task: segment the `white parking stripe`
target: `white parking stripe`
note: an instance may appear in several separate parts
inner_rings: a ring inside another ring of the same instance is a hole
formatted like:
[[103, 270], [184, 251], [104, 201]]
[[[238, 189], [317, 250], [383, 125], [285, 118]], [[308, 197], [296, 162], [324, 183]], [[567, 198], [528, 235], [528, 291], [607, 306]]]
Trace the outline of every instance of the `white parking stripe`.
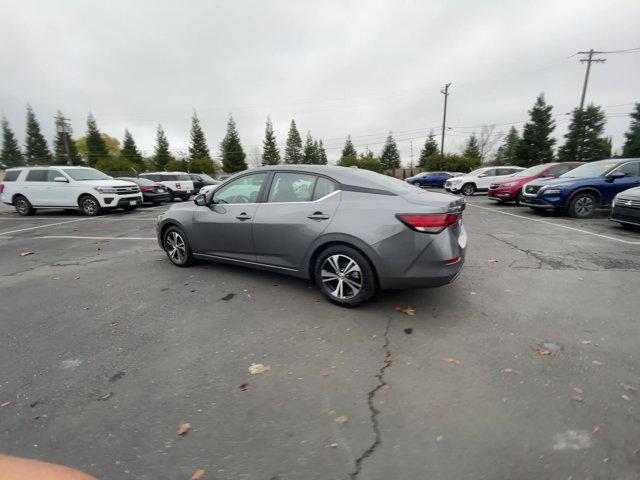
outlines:
[[568, 226], [544, 220], [515, 214], [477, 205], [467, 202], [467, 205], [492, 212], [540, 223], [551, 225], [557, 227], [579, 232], [581, 233], [599, 237], [631, 245], [640, 245], [640, 241], [633, 241], [607, 235], [601, 234], [578, 228]]
[[0, 236], [9, 235], [16, 233], [27, 231], [55, 226], [84, 221], [91, 220], [91, 218], [80, 218], [82, 219], [77, 219], [61, 222], [31, 227], [24, 228], [10, 231], [0, 232]]
[[96, 240], [151, 240], [155, 241], [158, 239], [155, 237], [109, 237], [87, 236], [82, 236], [60, 235], [57, 236], [54, 235], [50, 236], [46, 236], [24, 237], [18, 237], [24, 239], [24, 238], [31, 239], [31, 238], [38, 239], [73, 239]]

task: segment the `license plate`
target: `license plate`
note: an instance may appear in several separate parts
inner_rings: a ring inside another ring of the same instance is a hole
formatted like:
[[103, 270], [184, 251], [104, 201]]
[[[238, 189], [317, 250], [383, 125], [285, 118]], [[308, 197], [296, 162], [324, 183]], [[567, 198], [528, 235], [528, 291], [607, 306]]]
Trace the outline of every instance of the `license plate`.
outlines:
[[129, 204], [131, 205], [135, 205], [138, 203], [135, 201], [130, 201]]

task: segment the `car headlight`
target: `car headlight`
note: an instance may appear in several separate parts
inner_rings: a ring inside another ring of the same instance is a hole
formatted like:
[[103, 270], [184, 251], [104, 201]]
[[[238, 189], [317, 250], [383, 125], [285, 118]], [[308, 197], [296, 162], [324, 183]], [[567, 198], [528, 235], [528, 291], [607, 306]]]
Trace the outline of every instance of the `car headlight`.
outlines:
[[509, 182], [501, 185], [499, 186], [506, 187], [511, 187], [516, 186], [518, 182]]
[[546, 189], [541, 192], [544, 195], [561, 195], [563, 191], [562, 189]]
[[118, 191], [114, 188], [110, 187], [102, 187], [98, 186], [93, 188], [100, 193], [104, 194], [107, 193], [115, 193]]

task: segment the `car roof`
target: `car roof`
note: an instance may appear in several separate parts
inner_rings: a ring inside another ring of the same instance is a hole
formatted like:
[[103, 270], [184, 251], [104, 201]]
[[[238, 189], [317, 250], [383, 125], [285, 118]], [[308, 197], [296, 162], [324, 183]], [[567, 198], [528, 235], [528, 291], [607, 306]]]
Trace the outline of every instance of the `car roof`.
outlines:
[[165, 175], [169, 175], [169, 174], [173, 175], [178, 174], [182, 174], [189, 175], [189, 173], [180, 171], [159, 171], [155, 172], [145, 172], [138, 174], [141, 175], [156, 174]]
[[630, 161], [636, 161], [640, 160], [640, 158], [627, 158], [621, 159], [615, 158], [617, 159], [607, 159], [591, 162], [586, 162], [588, 163], [597, 164], [608, 163], [612, 163], [621, 164]]
[[54, 168], [77, 169], [88, 169], [93, 167], [79, 166], [56, 165], [35, 165], [30, 166], [25, 166], [11, 167], [6, 169], [5, 171], [15, 170], [32, 169], [45, 169]]

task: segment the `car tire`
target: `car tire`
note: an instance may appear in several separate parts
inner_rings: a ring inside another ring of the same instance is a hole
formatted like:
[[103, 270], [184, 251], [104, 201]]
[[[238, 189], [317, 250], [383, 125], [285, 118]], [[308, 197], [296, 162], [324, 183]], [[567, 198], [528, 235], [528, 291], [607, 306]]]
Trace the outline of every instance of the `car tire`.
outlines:
[[376, 279], [374, 270], [368, 259], [360, 252], [346, 245], [337, 245], [328, 248], [321, 252], [316, 259], [314, 267], [314, 280], [324, 296], [331, 302], [344, 307], [355, 307], [369, 300], [376, 291]]
[[182, 201], [188, 201], [190, 199], [190, 195], [186, 195], [188, 196], [182, 196], [180, 197]]
[[569, 206], [568, 212], [571, 217], [578, 218], [588, 218], [592, 217], [596, 210], [597, 202], [595, 196], [589, 193], [577, 193], [572, 199]]
[[460, 190], [461, 192], [464, 196], [470, 196], [474, 194], [476, 190], [476, 186], [472, 183], [467, 183], [462, 186]]
[[26, 197], [22, 196], [23, 195], [18, 195], [14, 200], [14, 206], [18, 214], [22, 216], [29, 216], [33, 215], [36, 211]]
[[163, 248], [169, 259], [174, 265], [181, 267], [186, 267], [192, 265], [194, 262], [194, 257], [187, 237], [183, 230], [175, 226], [171, 226], [164, 232], [163, 239]]
[[102, 208], [96, 198], [90, 195], [85, 195], [79, 199], [79, 206], [82, 213], [87, 216], [99, 216], [102, 212]]

